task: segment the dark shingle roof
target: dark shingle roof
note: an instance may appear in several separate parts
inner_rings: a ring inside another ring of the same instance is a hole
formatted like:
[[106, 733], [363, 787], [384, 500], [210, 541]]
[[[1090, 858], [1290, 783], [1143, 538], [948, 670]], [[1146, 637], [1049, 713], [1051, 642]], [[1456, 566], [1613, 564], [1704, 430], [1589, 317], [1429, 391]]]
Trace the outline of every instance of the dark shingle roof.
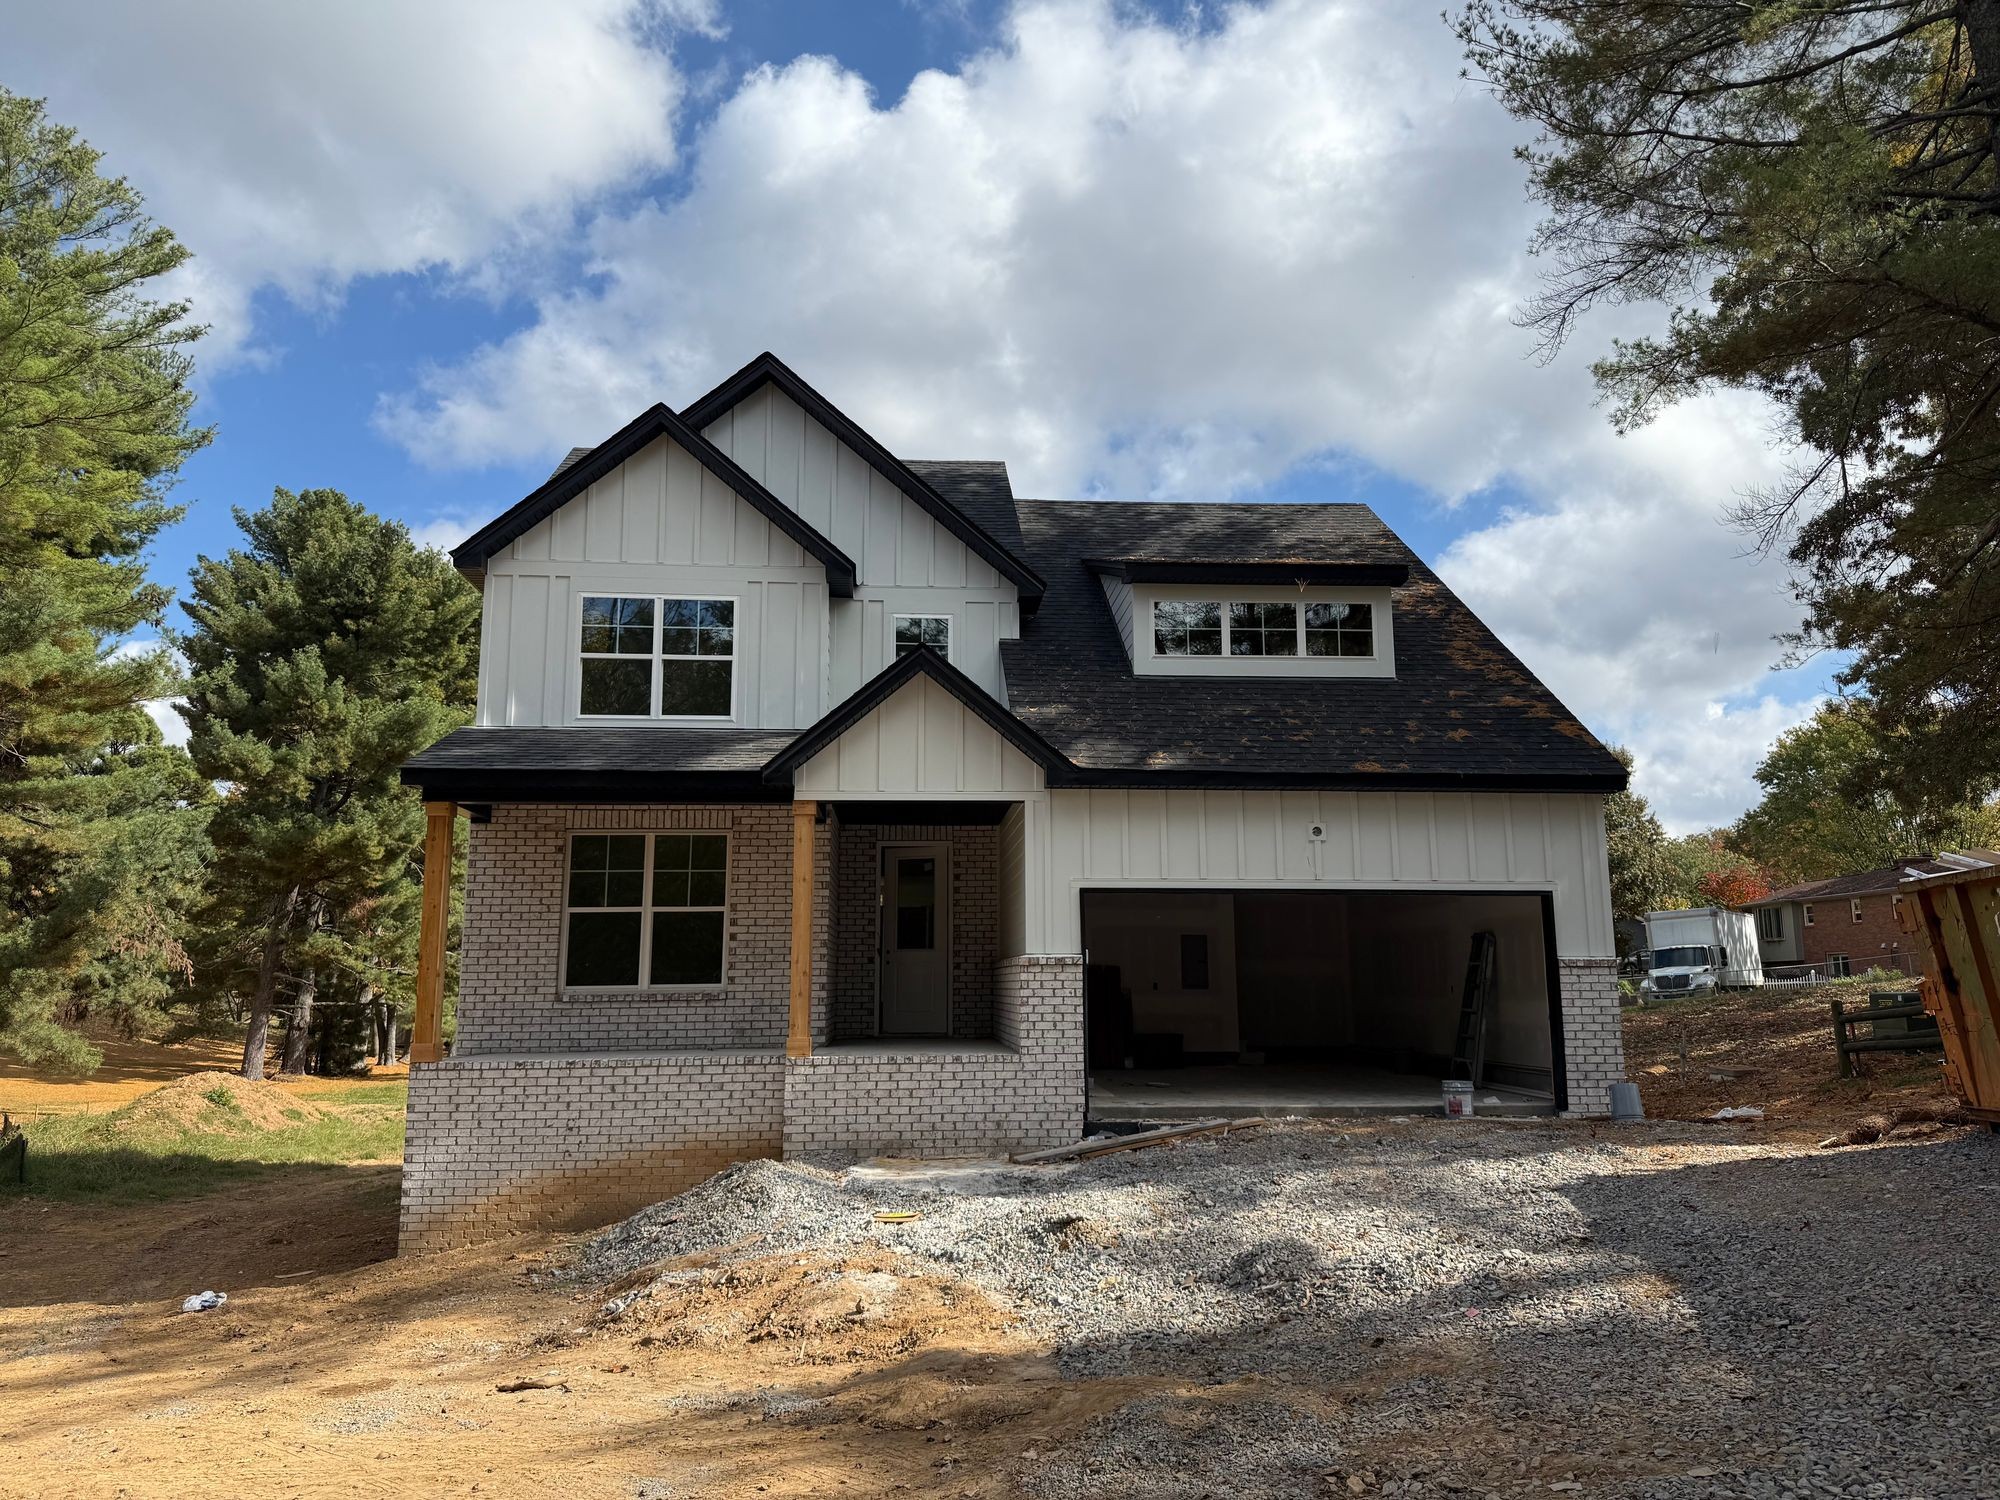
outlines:
[[1962, 867], [1940, 861], [1928, 855], [1918, 855], [1892, 866], [1868, 871], [1856, 872], [1776, 890], [1752, 906], [1788, 901], [1828, 899], [1894, 892], [1909, 873], [1928, 875], [1946, 873]]
[[1026, 556], [1014, 497], [1005, 463], [997, 460], [905, 460], [906, 466], [1016, 558]]
[[727, 728], [675, 728], [667, 731], [650, 727], [592, 727], [582, 730], [559, 727], [465, 727], [452, 732], [407, 762], [410, 767], [425, 770], [505, 770], [528, 769], [578, 770], [625, 769], [643, 773], [758, 770], [796, 737], [798, 731]]
[[572, 447], [553, 469], [547, 478], [554, 479], [593, 451], [592, 447]]
[[[1226, 778], [1261, 774], [1441, 786], [1511, 783], [1609, 791], [1625, 784], [1625, 769], [1366, 506], [1349, 504], [1187, 504], [1021, 501], [1019, 518], [1030, 560], [1048, 583], [1044, 602], [1020, 640], [1002, 643], [1009, 707], [1078, 765], [1093, 771]], [[1396, 674], [1393, 678], [1177, 677], [1134, 674], [1100, 583], [1084, 561], [1121, 556], [1251, 562], [1277, 559], [1406, 565], [1409, 582], [1393, 591]]]

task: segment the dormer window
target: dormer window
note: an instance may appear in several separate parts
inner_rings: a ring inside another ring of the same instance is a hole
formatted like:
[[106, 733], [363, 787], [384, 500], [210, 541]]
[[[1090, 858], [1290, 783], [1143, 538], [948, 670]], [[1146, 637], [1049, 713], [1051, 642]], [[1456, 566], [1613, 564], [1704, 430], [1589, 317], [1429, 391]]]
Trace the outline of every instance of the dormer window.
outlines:
[[1308, 603], [1305, 613], [1305, 643], [1307, 655], [1319, 657], [1373, 657], [1374, 651], [1372, 607], [1366, 603]]
[[1228, 608], [1229, 622], [1229, 651], [1231, 655], [1293, 656], [1298, 654], [1298, 610], [1296, 604], [1288, 603], [1231, 603]]
[[1223, 650], [1222, 611], [1219, 602], [1158, 601], [1154, 606], [1154, 638], [1156, 654], [1164, 656], [1220, 656]]
[[733, 711], [735, 621], [733, 600], [658, 596], [586, 596], [582, 597], [579, 626], [580, 663], [578, 706], [579, 717], [690, 718], [729, 719]]
[[1152, 603], [1155, 657], [1298, 657], [1366, 659], [1376, 655], [1373, 606], [1366, 602], [1307, 602], [1303, 607], [1292, 601], [1213, 601], [1161, 599]]

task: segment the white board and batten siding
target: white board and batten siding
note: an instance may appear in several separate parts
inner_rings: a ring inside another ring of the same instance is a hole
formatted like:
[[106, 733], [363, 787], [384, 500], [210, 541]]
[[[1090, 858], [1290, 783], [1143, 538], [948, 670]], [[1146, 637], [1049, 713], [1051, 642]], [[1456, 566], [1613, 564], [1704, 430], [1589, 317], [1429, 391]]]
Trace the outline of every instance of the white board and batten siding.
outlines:
[[1000, 800], [1035, 793], [1044, 785], [1040, 768], [950, 693], [921, 676], [900, 689], [801, 767], [793, 784], [799, 798], [902, 798]]
[[1425, 792], [1056, 790], [1025, 804], [1019, 838], [1026, 881], [1012, 939], [1030, 953], [1080, 953], [1079, 893], [1086, 888], [1229, 888], [1552, 892], [1558, 953], [1567, 957], [1608, 957], [1614, 953], [1601, 798], [1595, 795]]
[[1019, 637], [1019, 610], [1017, 589], [870, 464], [775, 386], [766, 385], [717, 418], [703, 435], [856, 562], [855, 598], [833, 602], [830, 702], [839, 703], [893, 660], [894, 614], [950, 615], [952, 663], [996, 697], [1002, 692], [998, 641]]
[[604, 722], [577, 718], [580, 599], [589, 594], [676, 595], [736, 600], [736, 724], [757, 728], [803, 728], [824, 713], [828, 602], [824, 568], [670, 439], [662, 437], [488, 559], [484, 589], [479, 724], [534, 727]]

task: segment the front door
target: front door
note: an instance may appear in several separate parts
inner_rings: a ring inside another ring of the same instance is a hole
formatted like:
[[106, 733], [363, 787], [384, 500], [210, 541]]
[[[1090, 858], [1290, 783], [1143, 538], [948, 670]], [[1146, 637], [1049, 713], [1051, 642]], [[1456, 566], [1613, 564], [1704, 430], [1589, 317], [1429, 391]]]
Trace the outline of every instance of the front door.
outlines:
[[881, 921], [879, 983], [880, 1033], [885, 1036], [944, 1036], [949, 1032], [948, 894], [946, 848], [941, 844], [883, 846], [881, 853]]

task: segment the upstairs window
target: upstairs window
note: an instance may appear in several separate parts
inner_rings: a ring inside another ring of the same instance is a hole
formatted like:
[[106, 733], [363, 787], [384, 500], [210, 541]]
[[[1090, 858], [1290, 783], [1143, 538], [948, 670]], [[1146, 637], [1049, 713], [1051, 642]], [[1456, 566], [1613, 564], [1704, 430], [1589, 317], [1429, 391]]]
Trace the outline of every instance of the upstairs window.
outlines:
[[1218, 656], [1222, 654], [1223, 639], [1221, 605], [1210, 602], [1158, 601], [1154, 606], [1154, 641], [1156, 654], [1163, 656]]
[[1784, 935], [1783, 916], [1783, 907], [1761, 907], [1757, 913], [1757, 929], [1760, 940], [1767, 942], [1777, 942], [1782, 940]]
[[565, 904], [564, 983], [569, 988], [608, 989], [715, 987], [723, 982], [727, 875], [727, 835], [662, 833], [658, 834], [577, 834], [571, 838]]
[[1815, 925], [1814, 908], [1813, 903], [1804, 903], [1802, 907], [1802, 926], [1811, 927]]
[[729, 718], [733, 710], [734, 600], [649, 596], [584, 596], [580, 613], [580, 716]]
[[1858, 924], [1862, 922], [1864, 915], [1862, 901], [1859, 897], [1850, 899], [1851, 922]]
[[1305, 657], [1372, 658], [1376, 655], [1372, 605], [1359, 602], [1221, 602], [1161, 600], [1153, 604], [1154, 655], [1160, 657]]
[[1372, 657], [1374, 653], [1372, 607], [1366, 603], [1313, 603], [1307, 605], [1305, 613], [1305, 642], [1307, 655], [1321, 657]]
[[1232, 655], [1293, 656], [1298, 654], [1298, 609], [1294, 603], [1232, 603], [1228, 606], [1229, 620], [1229, 650]]
[[911, 654], [921, 647], [929, 647], [942, 657], [949, 659], [951, 621], [949, 616], [915, 615], [896, 615], [894, 619], [894, 638], [895, 656], [899, 659]]

